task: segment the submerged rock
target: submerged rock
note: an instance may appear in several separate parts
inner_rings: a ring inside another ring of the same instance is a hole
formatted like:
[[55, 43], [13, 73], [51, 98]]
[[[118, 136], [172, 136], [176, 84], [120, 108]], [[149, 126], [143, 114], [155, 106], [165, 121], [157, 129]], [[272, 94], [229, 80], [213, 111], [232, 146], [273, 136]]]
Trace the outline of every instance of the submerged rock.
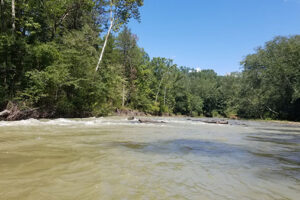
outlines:
[[133, 116], [129, 117], [126, 119], [131, 121], [136, 119], [135, 118], [134, 116]]

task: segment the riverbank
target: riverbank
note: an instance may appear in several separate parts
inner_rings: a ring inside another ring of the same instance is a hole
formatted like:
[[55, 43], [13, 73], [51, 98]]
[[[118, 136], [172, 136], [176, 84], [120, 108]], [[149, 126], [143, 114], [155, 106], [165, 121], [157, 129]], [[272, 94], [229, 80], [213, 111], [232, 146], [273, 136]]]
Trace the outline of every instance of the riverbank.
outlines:
[[[0, 111], [0, 120], [7, 121], [14, 121], [30, 119], [41, 119], [70, 118], [86, 118], [90, 117], [121, 116], [128, 116], [143, 117], [162, 116], [167, 117], [176, 116], [173, 114], [167, 113], [163, 113], [159, 115], [156, 115], [152, 113], [148, 113], [141, 111], [128, 108], [117, 108], [113, 111], [109, 113], [106, 115], [96, 115], [91, 112], [78, 113], [68, 114], [58, 113], [54, 110], [45, 108], [38, 108], [40, 107], [35, 108], [29, 107], [24, 104], [20, 103], [9, 102], [6, 107], [3, 111]], [[186, 116], [180, 115], [176, 115], [179, 117], [184, 117]]]
[[[285, 120], [257, 119], [246, 119], [235, 117], [235, 118], [205, 117], [194, 117], [181, 115], [177, 115], [166, 113], [159, 115], [155, 115], [136, 110], [125, 108], [117, 109], [112, 113], [106, 117], [120, 116], [125, 117], [137, 117], [135, 118], [144, 117], [162, 117], [183, 118], [187, 118], [187, 120], [198, 121], [208, 123], [224, 124], [239, 125], [245, 125], [245, 123], [250, 121], [255, 122], [261, 122], [279, 124], [283, 124], [295, 126], [300, 126], [300, 122], [290, 121]], [[81, 116], [77, 116], [59, 115], [53, 111], [44, 109], [26, 107], [26, 106], [10, 102], [9, 102], [4, 110], [0, 112], [0, 121], [17, 121], [31, 119], [47, 119], [70, 118], [83, 118], [96, 117], [89, 113], [85, 113]]]

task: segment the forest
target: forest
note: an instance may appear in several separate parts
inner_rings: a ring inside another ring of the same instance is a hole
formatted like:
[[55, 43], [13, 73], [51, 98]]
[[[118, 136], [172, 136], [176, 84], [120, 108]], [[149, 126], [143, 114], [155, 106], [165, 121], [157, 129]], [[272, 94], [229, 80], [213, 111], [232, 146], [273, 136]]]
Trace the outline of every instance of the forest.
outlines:
[[[114, 114], [118, 110], [135, 110], [153, 115], [177, 115], [257, 119], [300, 120], [300, 35], [286, 36], [278, 36], [256, 48], [255, 53], [247, 55], [241, 62], [242, 72], [234, 72], [227, 75], [221, 76], [212, 70], [198, 70], [182, 66], [177, 66], [172, 59], [157, 57], [152, 58], [143, 48], [138, 45], [138, 37], [125, 25], [131, 20], [140, 20], [140, 8], [143, 4], [143, 0], [37, 0], [1, 0], [0, 15], [0, 111], [4, 110], [10, 102], [18, 105], [20, 109], [38, 109], [41, 114], [37, 117], [80, 117], [103, 116]], [[98, 59], [104, 49], [103, 59]]]

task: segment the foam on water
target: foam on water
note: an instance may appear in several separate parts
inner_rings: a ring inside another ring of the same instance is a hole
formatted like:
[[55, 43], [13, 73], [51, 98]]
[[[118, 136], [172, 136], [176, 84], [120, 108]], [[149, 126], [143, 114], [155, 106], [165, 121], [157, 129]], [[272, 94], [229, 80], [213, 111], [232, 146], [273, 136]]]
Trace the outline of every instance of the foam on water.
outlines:
[[136, 120], [127, 120], [126, 118], [122, 119], [118, 118], [119, 119], [106, 118], [100, 117], [102, 118], [97, 118], [75, 119], [71, 119], [61, 118], [50, 120], [43, 120], [31, 119], [16, 121], [0, 121], [0, 127], [13, 127], [24, 126], [28, 127], [33, 126], [31, 127], [40, 126], [99, 126], [120, 125], [151, 126], [155, 125], [158, 126], [162, 126], [162, 124], [140, 123]]
[[39, 120], [33, 119], [26, 119], [28, 120], [12, 121], [0, 121], [0, 126], [35, 126], [40, 124], [41, 122]]

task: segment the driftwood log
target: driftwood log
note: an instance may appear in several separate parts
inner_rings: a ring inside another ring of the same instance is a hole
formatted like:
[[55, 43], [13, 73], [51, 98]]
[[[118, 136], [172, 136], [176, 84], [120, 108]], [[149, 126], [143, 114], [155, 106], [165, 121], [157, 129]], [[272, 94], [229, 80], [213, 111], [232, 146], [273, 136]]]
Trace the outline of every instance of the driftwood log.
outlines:
[[38, 108], [30, 108], [23, 105], [21, 105], [17, 103], [9, 102], [7, 105], [5, 110], [1, 112], [0, 113], [0, 120], [11, 121], [23, 120], [31, 118], [36, 118], [34, 119], [43, 118], [48, 118], [54, 115], [54, 112], [45, 112], [47, 111], [41, 112], [42, 111]]
[[205, 123], [214, 124], [228, 124], [230, 123], [226, 120], [203, 120], [205, 119], [196, 120], [188, 119], [188, 120], [201, 122]]
[[10, 111], [6, 109], [7, 110], [5, 110], [1, 112], [0, 113], [0, 119], [4, 119], [8, 117], [6, 116], [9, 116], [11, 112], [12, 111]]
[[229, 124], [229, 122], [225, 120], [220, 120], [222, 121], [217, 121], [217, 124]]
[[163, 121], [150, 120], [148, 119], [139, 119], [138, 121], [141, 123], [167, 123]]

